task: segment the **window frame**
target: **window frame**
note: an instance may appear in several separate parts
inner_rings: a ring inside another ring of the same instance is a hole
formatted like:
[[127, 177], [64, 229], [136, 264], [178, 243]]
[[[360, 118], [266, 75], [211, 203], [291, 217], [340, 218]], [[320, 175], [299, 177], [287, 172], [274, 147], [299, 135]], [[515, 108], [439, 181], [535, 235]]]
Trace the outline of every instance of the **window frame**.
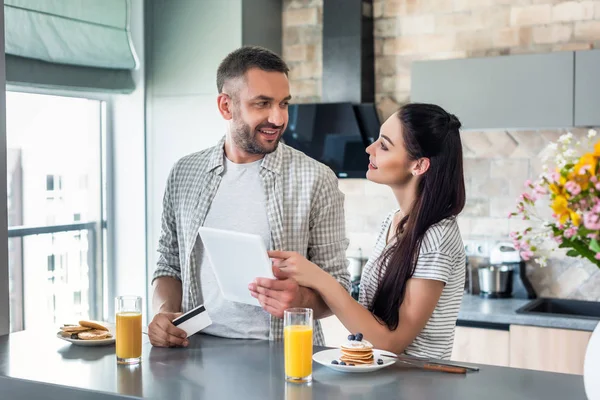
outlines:
[[[113, 101], [113, 95], [109, 94], [84, 91], [34, 88], [10, 84], [6, 84], [6, 92], [18, 92], [31, 94], [56, 96], [85, 99], [99, 101], [100, 113], [100, 158], [101, 162], [100, 169], [100, 220], [96, 222], [95, 230], [96, 234], [93, 242], [95, 259], [93, 264], [96, 268], [89, 273], [93, 275], [94, 286], [89, 288], [93, 302], [90, 307], [90, 319], [105, 320], [109, 318], [108, 312], [111, 308], [108, 302], [115, 297], [115, 289], [114, 285], [116, 273], [114, 259], [114, 233], [110, 227], [114, 227], [114, 167], [113, 163], [114, 157], [114, 145], [112, 128], [113, 117], [111, 113]], [[16, 331], [24, 329], [25, 314], [24, 299], [24, 288], [21, 287], [21, 319], [22, 323], [20, 327], [14, 327]], [[22, 267], [21, 269], [21, 286], [24, 286]], [[103, 237], [106, 229], [106, 241]], [[81, 224], [77, 221], [74, 225]], [[56, 175], [54, 181], [56, 187]]]

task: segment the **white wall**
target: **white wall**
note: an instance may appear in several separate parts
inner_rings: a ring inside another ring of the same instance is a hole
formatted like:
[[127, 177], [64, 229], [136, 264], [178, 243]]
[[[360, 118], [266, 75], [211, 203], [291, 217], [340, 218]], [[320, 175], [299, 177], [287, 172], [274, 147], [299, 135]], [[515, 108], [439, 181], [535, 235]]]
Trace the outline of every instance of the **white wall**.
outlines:
[[105, 311], [109, 320], [114, 320], [114, 296], [126, 294], [139, 295], [146, 298], [146, 230], [145, 197], [146, 193], [145, 170], [145, 97], [144, 0], [131, 0], [131, 28], [132, 40], [139, 59], [139, 67], [133, 74], [136, 90], [128, 95], [114, 96], [113, 106], [110, 112], [112, 127], [113, 157], [111, 174], [113, 182], [113, 196], [108, 201], [113, 217], [109, 231], [113, 231], [108, 244], [112, 250], [108, 260], [108, 271], [114, 266], [115, 275], [107, 276], [107, 289], [105, 303], [108, 307]]
[[[214, 145], [225, 133], [226, 126], [217, 109], [216, 71], [219, 63], [230, 52], [242, 45], [242, 13], [241, 0], [181, 0], [175, 1], [155, 0], [148, 3], [146, 7], [154, 7], [146, 16], [146, 39], [151, 44], [146, 55], [147, 79], [146, 149], [147, 171], [148, 284], [155, 268], [157, 257], [157, 245], [159, 237], [163, 194], [168, 173], [175, 162], [183, 156]], [[149, 298], [152, 292], [150, 287]]]
[[[2, 210], [0, 214], [0, 335], [8, 334], [10, 329], [9, 314], [9, 305], [10, 299], [8, 287], [8, 250], [7, 217], [6, 211], [7, 201], [6, 163], [7, 159], [6, 152], [6, 114], [5, 91], [5, 61], [4, 57], [0, 57], [0, 210]], [[0, 0], [0, 54], [4, 54], [4, 1]]]

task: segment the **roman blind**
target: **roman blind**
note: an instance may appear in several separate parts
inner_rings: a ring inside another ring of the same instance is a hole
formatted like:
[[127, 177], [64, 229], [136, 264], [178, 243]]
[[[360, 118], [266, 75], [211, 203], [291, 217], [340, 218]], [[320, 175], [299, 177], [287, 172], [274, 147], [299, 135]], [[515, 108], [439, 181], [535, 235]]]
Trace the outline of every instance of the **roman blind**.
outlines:
[[28, 86], [38, 87], [126, 93], [135, 89], [131, 73], [138, 65], [136, 53], [131, 41], [129, 26], [130, 8], [129, 0], [4, 0], [5, 14], [5, 43], [7, 83]]

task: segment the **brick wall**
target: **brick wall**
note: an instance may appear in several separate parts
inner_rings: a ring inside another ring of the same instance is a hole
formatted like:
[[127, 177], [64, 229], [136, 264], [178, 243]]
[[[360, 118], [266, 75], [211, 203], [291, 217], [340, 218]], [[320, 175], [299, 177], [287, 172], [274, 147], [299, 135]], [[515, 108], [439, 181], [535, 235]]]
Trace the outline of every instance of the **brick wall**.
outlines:
[[[376, 99], [381, 117], [386, 119], [402, 104], [410, 101], [410, 67], [414, 60], [476, 57], [600, 48], [600, 1], [520, 0], [374, 0], [376, 71]], [[556, 140], [563, 130], [529, 131], [463, 132], [467, 205], [459, 220], [464, 238], [505, 239], [509, 231], [520, 228], [523, 222], [507, 219], [506, 215], [512, 208], [525, 180], [537, 176], [541, 171], [539, 153], [550, 140]], [[319, 101], [321, 96], [322, 56], [322, 0], [284, 0], [283, 56], [291, 65], [290, 78], [294, 97], [301, 102]], [[353, 254], [360, 246], [366, 254], [370, 252], [380, 223], [385, 214], [396, 206], [388, 189], [363, 180], [340, 180], [340, 186], [346, 195], [347, 228]], [[557, 258], [551, 261], [549, 267], [542, 269], [531, 266], [529, 275], [541, 295], [600, 300], [600, 271], [588, 264], [572, 259]], [[573, 129], [575, 135], [585, 134], [585, 130]]]

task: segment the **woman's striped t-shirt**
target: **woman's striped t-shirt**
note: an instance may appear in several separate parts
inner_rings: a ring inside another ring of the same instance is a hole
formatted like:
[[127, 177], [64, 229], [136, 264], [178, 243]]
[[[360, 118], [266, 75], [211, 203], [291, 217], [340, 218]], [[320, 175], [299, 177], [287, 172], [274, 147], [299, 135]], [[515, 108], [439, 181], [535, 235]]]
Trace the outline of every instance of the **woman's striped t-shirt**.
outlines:
[[[412, 356], [442, 359], [449, 359], [452, 351], [456, 322], [464, 290], [465, 274], [465, 254], [464, 247], [455, 216], [431, 226], [424, 235], [415, 268], [413, 278], [430, 279], [442, 281], [445, 285], [438, 303], [425, 327], [410, 345], [406, 348], [405, 353]], [[364, 268], [361, 279], [359, 301], [365, 307], [370, 308], [374, 300], [380, 274], [378, 259], [386, 247], [388, 232], [397, 210], [387, 216], [382, 225], [373, 252]], [[403, 329], [401, 320], [397, 329]], [[385, 271], [385, 266], [381, 274], [382, 277]]]

